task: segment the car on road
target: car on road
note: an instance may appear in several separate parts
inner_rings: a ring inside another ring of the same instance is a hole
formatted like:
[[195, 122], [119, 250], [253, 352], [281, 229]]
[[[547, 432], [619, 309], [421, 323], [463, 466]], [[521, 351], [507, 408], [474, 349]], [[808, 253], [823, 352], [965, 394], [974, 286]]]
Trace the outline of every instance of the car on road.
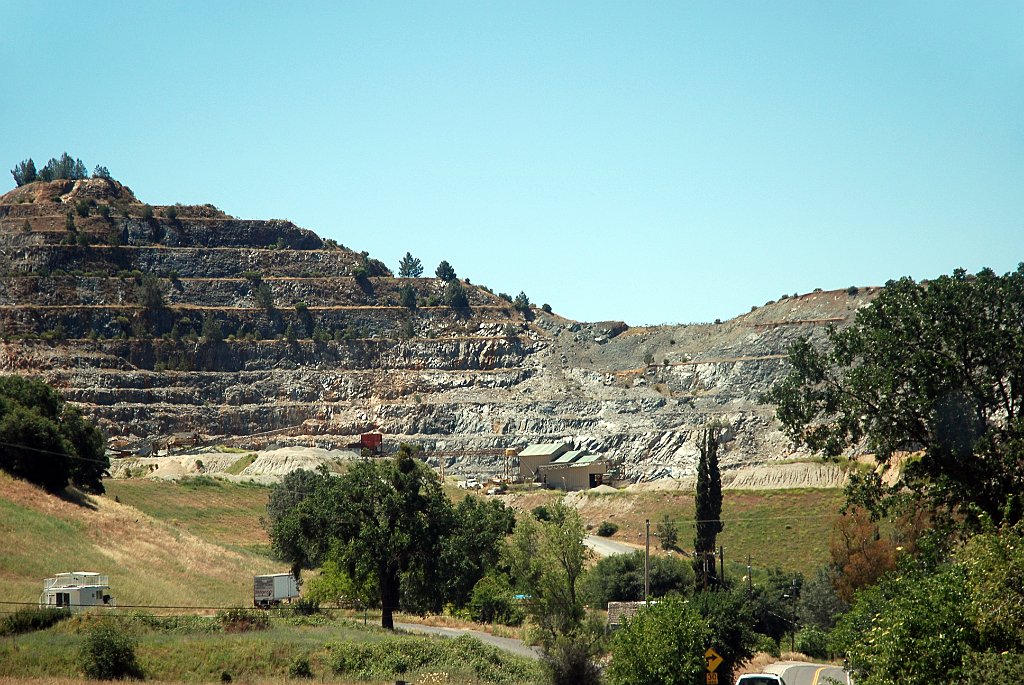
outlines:
[[754, 674], [747, 674], [743, 675], [736, 681], [736, 685], [787, 685], [782, 677], [778, 675], [765, 673], [756, 673]]

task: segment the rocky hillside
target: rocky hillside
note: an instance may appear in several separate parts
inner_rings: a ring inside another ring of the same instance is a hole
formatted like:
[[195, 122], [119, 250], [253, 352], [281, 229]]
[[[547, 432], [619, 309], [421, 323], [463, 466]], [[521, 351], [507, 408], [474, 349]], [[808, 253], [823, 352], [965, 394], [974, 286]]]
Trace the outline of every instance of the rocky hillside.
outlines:
[[[537, 310], [522, 313], [484, 288], [462, 283], [468, 307], [445, 306], [446, 283], [435, 278], [397, 279], [382, 263], [285, 221], [236, 220], [210, 205], [153, 207], [140, 203], [128, 188], [110, 179], [30, 183], [0, 198], [0, 373], [41, 374], [94, 416], [117, 444], [137, 445], [180, 432], [199, 432], [209, 441], [272, 432], [261, 441], [329, 446], [347, 445], [361, 432], [380, 429], [390, 441], [415, 440], [454, 471], [485, 473], [502, 470], [501, 449], [560, 438], [609, 455], [625, 476], [643, 479], [692, 473], [697, 429], [714, 418], [728, 425], [724, 466], [764, 463], [793, 456], [766, 408], [755, 401], [784, 370], [784, 353], [799, 335], [821, 335], [828, 324], [843, 325], [875, 292], [870, 289], [792, 295], [722, 323], [637, 329], [618, 322], [583, 324]], [[402, 306], [404, 287], [412, 287], [417, 306]]]

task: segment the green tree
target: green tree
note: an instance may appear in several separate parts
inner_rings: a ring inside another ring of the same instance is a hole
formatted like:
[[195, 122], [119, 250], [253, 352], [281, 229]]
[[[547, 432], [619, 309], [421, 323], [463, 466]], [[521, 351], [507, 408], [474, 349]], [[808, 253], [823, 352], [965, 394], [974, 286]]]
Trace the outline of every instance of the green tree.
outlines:
[[88, 174], [84, 163], [79, 159], [73, 158], [65, 151], [60, 158], [51, 158], [38, 174], [40, 180], [48, 181], [59, 180], [77, 180], [87, 178]]
[[37, 178], [36, 168], [33, 160], [30, 158], [17, 164], [11, 172], [18, 187], [34, 182]]
[[841, 599], [836, 592], [832, 578], [832, 572], [827, 568], [821, 568], [815, 576], [801, 586], [800, 598], [798, 605], [798, 616], [801, 625], [814, 627], [826, 631], [831, 630], [840, 616], [849, 609], [849, 604]]
[[93, 178], [98, 178], [108, 180], [113, 180], [109, 171], [105, 166], [98, 165], [94, 168], [93, 175], [92, 173]]
[[678, 527], [676, 522], [666, 512], [656, 526], [656, 534], [658, 538], [661, 549], [671, 551], [680, 551], [678, 544]]
[[254, 297], [257, 305], [268, 312], [273, 312], [275, 309], [275, 302], [273, 292], [267, 282], [259, 281], [254, 290]]
[[333, 547], [335, 553], [331, 557], [358, 586], [376, 582], [384, 629], [394, 629], [393, 613], [400, 608], [420, 612], [439, 607], [444, 597], [435, 590], [441, 574], [438, 563], [442, 538], [451, 530], [453, 516], [451, 504], [442, 491], [436, 475], [415, 459], [413, 449], [403, 444], [395, 458], [384, 460], [364, 460], [357, 462], [342, 476], [336, 477], [324, 470], [319, 473], [311, 491], [272, 525], [270, 532], [274, 548], [294, 564], [319, 564], [326, 560]]
[[517, 310], [524, 313], [530, 310], [531, 304], [529, 297], [522, 290], [515, 298], [513, 304]]
[[201, 332], [202, 338], [209, 343], [219, 343], [223, 341], [224, 337], [223, 330], [219, 321], [214, 317], [212, 313], [208, 312], [204, 317]]
[[101, 432], [74, 407], [65, 404], [56, 391], [39, 380], [15, 376], [0, 377], [0, 453], [0, 469], [52, 491], [62, 490], [70, 480], [87, 492], [100, 493], [104, 491], [102, 479], [109, 467], [109, 461], [105, 454], [105, 441]]
[[445, 304], [454, 309], [463, 309], [467, 308], [469, 304], [465, 290], [462, 285], [458, 280], [450, 280], [445, 287], [444, 298]]
[[570, 634], [581, 626], [584, 610], [579, 594], [579, 583], [591, 552], [583, 543], [587, 531], [577, 511], [560, 501], [548, 509], [551, 517], [549, 521], [539, 521], [531, 517], [520, 520], [506, 550], [506, 562], [516, 588], [521, 592], [533, 596], [528, 611], [542, 632], [545, 640], [549, 642], [559, 635]]
[[410, 310], [416, 309], [417, 304], [417, 299], [416, 290], [412, 287], [408, 285], [403, 285], [399, 290], [400, 305]]
[[435, 272], [436, 277], [445, 281], [454, 281], [457, 277], [456, 272], [450, 264], [446, 260], [442, 260], [438, 266]]
[[152, 310], [161, 309], [165, 307], [164, 294], [160, 279], [150, 273], [145, 273], [140, 277], [137, 289], [137, 298], [140, 306]]
[[688, 603], [680, 597], [670, 597], [641, 610], [616, 633], [612, 642], [612, 661], [607, 671], [608, 683], [612, 685], [631, 685], [637, 683], [648, 685], [688, 685], [699, 682], [706, 669], [704, 653], [711, 646], [712, 632], [706, 620]]
[[738, 666], [753, 656], [757, 642], [757, 635], [753, 629], [755, 618], [748, 603], [745, 591], [715, 591], [697, 593], [691, 598], [690, 602], [710, 626], [712, 634], [709, 646], [713, 647], [724, 660], [717, 670], [720, 679], [726, 683], [733, 682], [733, 673]]
[[[600, 560], [587, 571], [581, 582], [581, 595], [589, 605], [607, 608], [609, 601], [639, 601], [644, 599], [644, 553], [640, 551], [634, 553], [614, 555]], [[676, 556], [664, 555], [651, 555], [649, 569], [649, 584], [651, 597], [661, 597], [671, 594], [689, 594], [693, 591], [694, 579], [693, 570], [688, 562]]]
[[905, 487], [928, 498], [937, 510], [957, 510], [975, 527], [983, 517], [995, 523], [1020, 521], [1024, 510], [1024, 471], [1020, 455], [1024, 452], [1024, 337], [1019, 334], [1024, 316], [1024, 264], [1002, 277], [987, 268], [972, 276], [961, 270], [922, 284], [907, 278], [889, 282], [869, 306], [859, 310], [852, 326], [831, 332], [821, 349], [806, 339], [794, 345], [789, 354], [791, 373], [765, 396], [767, 401], [777, 404], [777, 415], [787, 434], [798, 443], [829, 455], [839, 455], [852, 444], [861, 446], [886, 465], [898, 454], [920, 453], [922, 457], [909, 461], [895, 487], [883, 488], [877, 475], [866, 477], [883, 502]]
[[454, 507], [451, 531], [442, 539], [440, 551], [443, 587], [439, 588], [445, 599], [458, 607], [465, 607], [469, 602], [475, 586], [486, 575], [494, 572], [500, 559], [500, 553], [505, 539], [515, 528], [515, 513], [498, 500], [485, 500], [467, 495]]
[[401, 259], [399, 269], [399, 276], [403, 278], [418, 278], [422, 276], [423, 272], [423, 268], [421, 260], [412, 256], [408, 251], [405, 256]]
[[721, 520], [722, 500], [721, 478], [717, 455], [721, 428], [713, 425], [702, 429], [698, 435], [698, 447], [700, 454], [698, 463], [695, 502], [695, 512], [694, 569], [697, 576], [697, 582], [706, 586], [714, 586], [718, 582], [715, 562], [717, 536], [724, 527]]
[[137, 662], [135, 652], [135, 641], [124, 629], [109, 619], [94, 624], [88, 631], [79, 653], [79, 662], [86, 678], [97, 680], [141, 679], [143, 675], [142, 669]]

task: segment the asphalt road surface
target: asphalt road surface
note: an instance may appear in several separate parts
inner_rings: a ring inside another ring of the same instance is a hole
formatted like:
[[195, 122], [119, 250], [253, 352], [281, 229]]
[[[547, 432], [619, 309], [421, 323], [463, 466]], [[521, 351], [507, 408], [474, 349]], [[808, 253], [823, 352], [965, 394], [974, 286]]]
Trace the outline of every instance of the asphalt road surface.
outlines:
[[456, 637], [467, 634], [479, 639], [483, 642], [497, 647], [518, 656], [536, 659], [540, 659], [541, 653], [539, 648], [526, 645], [520, 640], [495, 636], [484, 632], [468, 629], [440, 627], [411, 623], [402, 623], [396, 622], [394, 628], [409, 632], [414, 632], [447, 637]]
[[799, 662], [781, 662], [769, 666], [765, 671], [781, 675], [785, 681], [787, 685], [833, 685], [837, 683], [841, 685], [852, 685], [848, 674], [840, 667], [822, 664], [814, 664]]
[[584, 544], [594, 550], [596, 554], [602, 557], [607, 557], [622, 554], [628, 554], [638, 551], [638, 548], [601, 537], [592, 535], [589, 535], [584, 538]]

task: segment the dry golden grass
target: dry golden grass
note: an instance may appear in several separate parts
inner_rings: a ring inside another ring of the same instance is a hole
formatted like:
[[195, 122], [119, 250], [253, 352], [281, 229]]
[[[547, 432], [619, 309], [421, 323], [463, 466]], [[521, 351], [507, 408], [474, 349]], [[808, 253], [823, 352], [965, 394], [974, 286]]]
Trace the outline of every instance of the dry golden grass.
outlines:
[[0, 509], [7, 520], [0, 528], [0, 569], [11, 600], [34, 602], [39, 596], [44, 576], [71, 570], [86, 570], [104, 573], [110, 576], [111, 592], [120, 606], [158, 605], [163, 606], [238, 606], [250, 604], [252, 575], [276, 569], [271, 561], [243, 552], [226, 549], [147, 516], [133, 508], [102, 497], [86, 497], [84, 506], [51, 495], [38, 488], [0, 473]]

